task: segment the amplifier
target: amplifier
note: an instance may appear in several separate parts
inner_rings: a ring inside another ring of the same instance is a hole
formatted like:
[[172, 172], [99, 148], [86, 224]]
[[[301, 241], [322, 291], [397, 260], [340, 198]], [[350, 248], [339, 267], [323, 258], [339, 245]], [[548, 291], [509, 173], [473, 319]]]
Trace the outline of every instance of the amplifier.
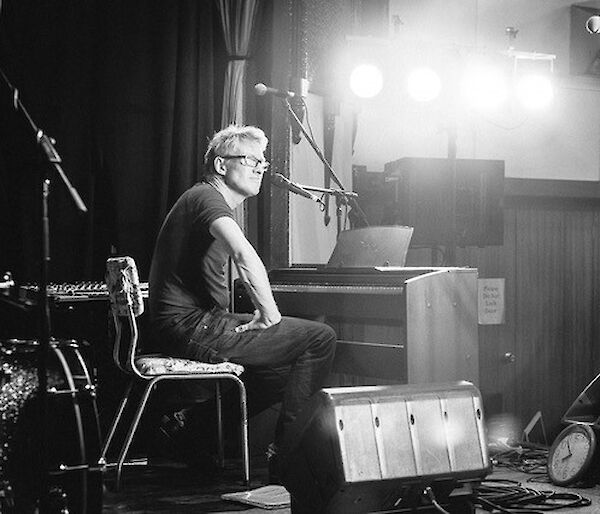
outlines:
[[473, 512], [471, 498], [475, 487], [490, 471], [484, 427], [481, 396], [476, 387], [466, 381], [448, 384], [348, 387], [322, 389], [312, 400], [293, 425], [283, 452], [285, 459], [282, 472], [283, 483], [292, 496], [292, 514], [316, 513], [341, 514], [375, 512], [407, 512], [414, 509], [426, 510], [437, 502], [451, 512]]
[[[67, 283], [52, 283], [47, 285], [47, 294], [50, 300], [55, 303], [68, 303], [85, 302], [97, 300], [108, 301], [109, 297], [106, 283], [97, 281], [83, 281], [85, 282]], [[36, 304], [39, 296], [39, 285], [31, 284], [19, 286], [18, 291], [18, 300], [27, 305], [32, 305]], [[148, 298], [148, 282], [141, 282], [140, 287], [144, 298]]]

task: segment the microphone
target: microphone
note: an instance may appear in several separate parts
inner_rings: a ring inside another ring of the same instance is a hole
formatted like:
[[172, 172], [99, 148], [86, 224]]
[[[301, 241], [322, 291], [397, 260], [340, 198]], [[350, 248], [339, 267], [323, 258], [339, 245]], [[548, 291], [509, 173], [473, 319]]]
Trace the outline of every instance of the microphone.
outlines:
[[292, 182], [286, 177], [279, 173], [275, 173], [270, 175], [271, 181], [274, 185], [278, 187], [287, 189], [292, 192], [316, 202], [319, 203], [321, 202], [320, 198], [314, 195], [299, 185]]
[[254, 86], [255, 95], [259, 96], [263, 96], [268, 94], [280, 97], [287, 98], [293, 98], [297, 95], [294, 92], [281, 90], [275, 88], [269, 87], [262, 83], [259, 83]]

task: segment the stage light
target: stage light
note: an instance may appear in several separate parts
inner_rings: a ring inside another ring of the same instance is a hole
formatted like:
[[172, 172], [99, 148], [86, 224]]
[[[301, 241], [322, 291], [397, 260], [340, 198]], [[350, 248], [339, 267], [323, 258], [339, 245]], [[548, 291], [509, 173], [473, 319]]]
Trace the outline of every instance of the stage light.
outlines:
[[371, 98], [379, 94], [383, 86], [383, 77], [381, 72], [376, 66], [368, 64], [358, 65], [351, 73], [350, 78], [350, 87], [353, 93], [359, 97], [364, 98]]
[[464, 78], [462, 84], [462, 90], [463, 98], [466, 104], [480, 111], [491, 111], [499, 108], [502, 103], [507, 99], [508, 91], [506, 80], [500, 70], [490, 67], [480, 67], [469, 71]]
[[523, 107], [535, 110], [544, 108], [550, 105], [554, 95], [552, 83], [548, 77], [544, 75], [530, 74], [521, 76], [517, 81], [516, 88], [517, 97]]
[[600, 15], [595, 15], [588, 18], [588, 19], [586, 23], [586, 28], [590, 34], [600, 34]]
[[415, 100], [421, 102], [427, 102], [437, 98], [441, 90], [441, 81], [437, 73], [429, 68], [421, 68], [411, 72], [408, 78], [407, 85], [409, 95]]

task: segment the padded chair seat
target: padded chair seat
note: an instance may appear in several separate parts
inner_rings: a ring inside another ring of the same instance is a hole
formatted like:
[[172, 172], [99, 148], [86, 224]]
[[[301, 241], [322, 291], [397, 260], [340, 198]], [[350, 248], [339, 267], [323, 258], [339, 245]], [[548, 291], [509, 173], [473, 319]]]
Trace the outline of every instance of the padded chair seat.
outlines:
[[191, 374], [204, 373], [208, 374], [223, 373], [231, 373], [239, 376], [244, 370], [243, 366], [235, 363], [227, 362], [214, 364], [198, 361], [161, 355], [145, 355], [136, 357], [135, 364], [139, 371], [144, 375], [152, 376], [170, 374]]

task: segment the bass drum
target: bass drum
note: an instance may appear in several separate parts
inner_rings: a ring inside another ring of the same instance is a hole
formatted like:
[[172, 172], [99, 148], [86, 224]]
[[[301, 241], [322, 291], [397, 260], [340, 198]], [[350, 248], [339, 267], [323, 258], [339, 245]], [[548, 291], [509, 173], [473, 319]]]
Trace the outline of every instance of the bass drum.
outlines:
[[102, 510], [102, 470], [98, 463], [100, 455], [100, 434], [94, 386], [78, 344], [69, 340], [52, 340], [50, 344], [47, 371], [47, 414], [44, 422], [38, 388], [38, 370], [37, 365], [40, 345], [36, 340], [0, 340], [0, 411], [2, 419], [0, 426], [0, 512], [26, 514], [37, 512], [42, 494], [42, 484], [46, 483], [48, 511], [52, 513], [66, 512], [88, 514], [100, 514]]

